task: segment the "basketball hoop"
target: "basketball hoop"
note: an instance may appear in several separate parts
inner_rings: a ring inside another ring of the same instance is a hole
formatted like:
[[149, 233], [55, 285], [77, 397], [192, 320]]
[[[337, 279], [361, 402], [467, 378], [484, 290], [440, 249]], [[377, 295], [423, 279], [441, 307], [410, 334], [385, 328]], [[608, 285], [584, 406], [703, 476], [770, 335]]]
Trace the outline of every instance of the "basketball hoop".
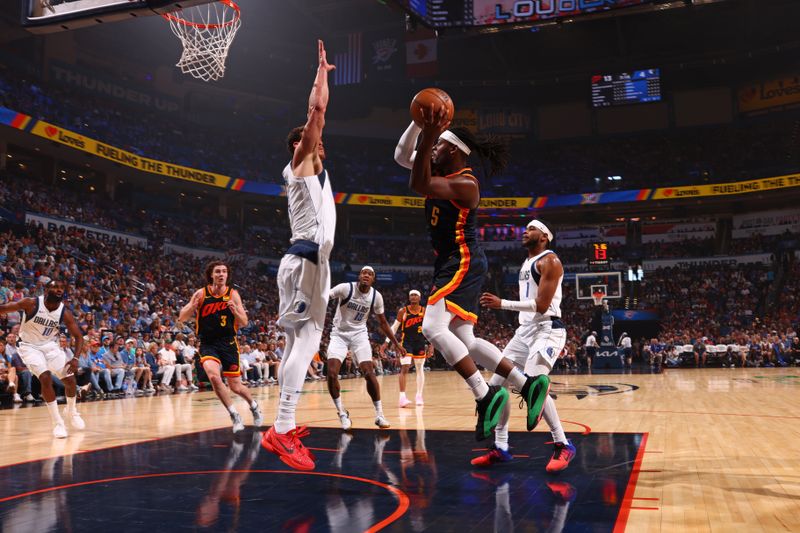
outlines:
[[592, 297], [595, 306], [599, 306], [603, 304], [603, 301], [606, 295], [605, 293], [598, 291], [592, 293]]
[[229, 48], [241, 24], [240, 7], [231, 0], [215, 0], [207, 4], [183, 9], [161, 15], [168, 21], [174, 34], [180, 39], [183, 46], [183, 52], [177, 65], [183, 73], [204, 81], [217, 80], [225, 75], [225, 63]]

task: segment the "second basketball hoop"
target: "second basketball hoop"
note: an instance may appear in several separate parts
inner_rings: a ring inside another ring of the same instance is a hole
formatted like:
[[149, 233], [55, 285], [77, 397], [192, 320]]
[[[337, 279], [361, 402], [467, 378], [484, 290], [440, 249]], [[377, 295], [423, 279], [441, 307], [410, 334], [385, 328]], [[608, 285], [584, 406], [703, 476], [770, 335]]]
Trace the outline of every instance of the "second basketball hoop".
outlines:
[[181, 71], [203, 81], [211, 81], [223, 78], [225, 71], [225, 64], [229, 48], [241, 24], [241, 15], [239, 6], [231, 0], [215, 0], [205, 5], [191, 7], [164, 14], [164, 18], [169, 21], [173, 33], [180, 38], [183, 46], [183, 52], [177, 64]]

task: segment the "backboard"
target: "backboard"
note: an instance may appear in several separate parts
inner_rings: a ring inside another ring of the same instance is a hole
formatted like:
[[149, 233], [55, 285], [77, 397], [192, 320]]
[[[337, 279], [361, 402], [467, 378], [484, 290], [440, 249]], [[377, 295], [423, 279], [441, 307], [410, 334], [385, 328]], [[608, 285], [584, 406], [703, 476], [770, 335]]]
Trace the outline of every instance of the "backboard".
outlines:
[[207, 3], [213, 0], [22, 0], [22, 26], [34, 33], [47, 33], [70, 30], [92, 25], [130, 19], [135, 17], [167, 13], [179, 9]]
[[621, 272], [594, 272], [590, 273], [576, 273], [576, 295], [578, 300], [592, 300], [592, 297], [595, 292], [601, 292], [605, 293], [604, 299], [617, 299], [622, 297], [622, 277]]

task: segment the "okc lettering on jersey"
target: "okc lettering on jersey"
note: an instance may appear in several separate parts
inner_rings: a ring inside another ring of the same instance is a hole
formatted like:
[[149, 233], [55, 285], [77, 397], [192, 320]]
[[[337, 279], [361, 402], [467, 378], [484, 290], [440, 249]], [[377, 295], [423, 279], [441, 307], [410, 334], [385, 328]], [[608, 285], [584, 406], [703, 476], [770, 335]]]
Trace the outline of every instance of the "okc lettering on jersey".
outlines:
[[39, 316], [35, 316], [32, 320], [34, 324], [40, 325], [46, 328], [55, 328], [59, 326], [59, 321], [49, 320]]
[[222, 301], [220, 302], [215, 302], [204, 305], [201, 311], [201, 317], [205, 317], [211, 314], [214, 314], [228, 308], [228, 301]]
[[409, 328], [423, 321], [423, 316], [417, 316], [408, 319], [404, 321], [404, 328]]

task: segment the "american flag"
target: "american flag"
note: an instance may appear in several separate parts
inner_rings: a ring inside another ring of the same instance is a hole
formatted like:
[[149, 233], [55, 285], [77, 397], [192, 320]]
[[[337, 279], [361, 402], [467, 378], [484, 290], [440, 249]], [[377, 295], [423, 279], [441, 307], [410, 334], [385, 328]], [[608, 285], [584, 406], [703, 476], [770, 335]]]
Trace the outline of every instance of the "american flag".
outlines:
[[342, 53], [336, 53], [334, 56], [334, 63], [336, 66], [334, 73], [334, 85], [341, 85], [356, 84], [362, 82], [362, 32], [347, 35], [347, 51]]

